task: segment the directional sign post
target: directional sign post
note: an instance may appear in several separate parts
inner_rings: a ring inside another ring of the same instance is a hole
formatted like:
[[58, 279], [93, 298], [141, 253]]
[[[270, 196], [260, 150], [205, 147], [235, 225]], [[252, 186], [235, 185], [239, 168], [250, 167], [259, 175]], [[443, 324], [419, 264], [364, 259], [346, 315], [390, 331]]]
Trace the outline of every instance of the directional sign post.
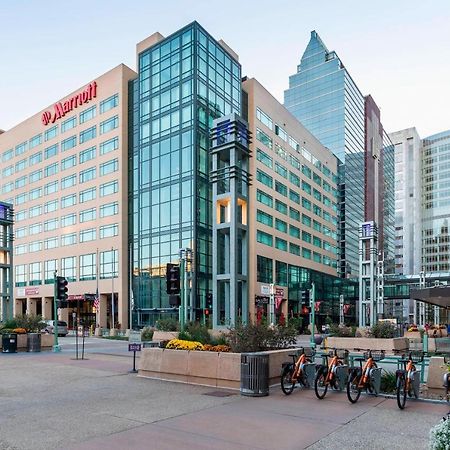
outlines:
[[136, 353], [137, 351], [141, 351], [142, 345], [141, 337], [141, 333], [140, 331], [136, 331], [130, 330], [128, 349], [130, 352], [133, 351], [133, 369], [129, 372], [132, 373], [137, 373], [136, 366]]

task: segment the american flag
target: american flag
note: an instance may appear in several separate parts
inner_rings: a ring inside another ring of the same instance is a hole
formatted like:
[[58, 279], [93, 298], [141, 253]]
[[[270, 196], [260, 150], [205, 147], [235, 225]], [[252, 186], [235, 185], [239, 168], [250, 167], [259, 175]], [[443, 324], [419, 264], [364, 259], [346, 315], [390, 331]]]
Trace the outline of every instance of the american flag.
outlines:
[[94, 302], [94, 308], [95, 308], [97, 312], [99, 308], [99, 297], [98, 288], [97, 288], [95, 297]]

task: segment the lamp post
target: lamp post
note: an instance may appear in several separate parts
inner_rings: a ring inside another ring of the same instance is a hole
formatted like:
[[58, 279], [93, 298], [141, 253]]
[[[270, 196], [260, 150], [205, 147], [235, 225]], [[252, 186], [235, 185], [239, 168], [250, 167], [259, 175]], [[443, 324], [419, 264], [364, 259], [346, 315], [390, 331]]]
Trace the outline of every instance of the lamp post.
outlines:
[[54, 301], [53, 299], [54, 305], [54, 319], [53, 326], [54, 340], [54, 344], [52, 350], [52, 351], [56, 353], [61, 351], [61, 349], [58, 342], [58, 314], [57, 309], [58, 311], [57, 300], [57, 272], [55, 269], [54, 274]]
[[114, 282], [115, 266], [115, 262], [114, 249], [112, 246], [111, 250], [112, 256], [112, 306], [111, 310], [112, 314], [112, 322], [111, 320], [112, 329], [115, 329], [115, 309]]

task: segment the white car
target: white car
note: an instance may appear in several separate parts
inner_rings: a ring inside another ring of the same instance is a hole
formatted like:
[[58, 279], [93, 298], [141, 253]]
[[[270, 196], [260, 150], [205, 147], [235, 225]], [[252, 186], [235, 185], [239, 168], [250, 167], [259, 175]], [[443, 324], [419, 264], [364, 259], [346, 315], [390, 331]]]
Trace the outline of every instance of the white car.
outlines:
[[[66, 322], [64, 321], [59, 321], [58, 319], [57, 323], [58, 329], [58, 336], [66, 336], [68, 333], [68, 327]], [[54, 321], [52, 320], [45, 320], [46, 326], [42, 331], [51, 334], [55, 333], [54, 332]]]

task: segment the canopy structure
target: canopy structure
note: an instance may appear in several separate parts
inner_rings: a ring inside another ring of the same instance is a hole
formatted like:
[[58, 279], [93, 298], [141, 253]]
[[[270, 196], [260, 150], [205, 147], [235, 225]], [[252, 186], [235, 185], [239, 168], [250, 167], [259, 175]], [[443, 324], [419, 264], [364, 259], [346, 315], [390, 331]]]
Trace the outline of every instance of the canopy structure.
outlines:
[[450, 286], [435, 286], [437, 287], [421, 288], [410, 288], [410, 298], [416, 300], [420, 301], [448, 309], [450, 310]]

